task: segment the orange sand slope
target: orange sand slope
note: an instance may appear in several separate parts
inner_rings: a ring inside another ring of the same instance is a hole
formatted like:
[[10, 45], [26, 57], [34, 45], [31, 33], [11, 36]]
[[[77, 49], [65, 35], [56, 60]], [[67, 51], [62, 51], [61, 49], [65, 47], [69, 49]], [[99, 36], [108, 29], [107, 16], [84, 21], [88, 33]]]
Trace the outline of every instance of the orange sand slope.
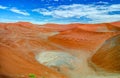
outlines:
[[56, 24], [51, 24], [39, 25], [26, 22], [18, 22], [16, 23], [1, 23], [0, 26], [0, 78], [30, 78], [27, 76], [31, 73], [32, 73], [36, 74], [37, 78], [45, 77], [46, 78], [66, 78], [66, 75], [61, 73], [41, 64], [36, 61], [35, 56], [36, 54], [45, 51], [56, 51], [69, 52], [73, 51], [73, 54], [77, 54], [77, 52], [83, 51], [91, 55], [93, 55], [101, 46], [105, 41], [106, 40], [116, 35], [120, 34], [120, 26], [119, 28], [120, 23], [116, 23], [96, 24], [68, 24], [64, 25]]
[[95, 54], [92, 58], [92, 60], [96, 65], [105, 70], [109, 72], [116, 72], [120, 73], [120, 35], [118, 35], [112, 38], [107, 40], [102, 46]]

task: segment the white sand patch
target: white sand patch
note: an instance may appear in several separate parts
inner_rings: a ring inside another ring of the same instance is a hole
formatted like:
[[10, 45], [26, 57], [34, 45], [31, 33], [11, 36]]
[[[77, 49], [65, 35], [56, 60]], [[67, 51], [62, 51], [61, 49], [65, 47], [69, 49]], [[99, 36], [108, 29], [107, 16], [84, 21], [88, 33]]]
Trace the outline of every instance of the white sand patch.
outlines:
[[59, 67], [57, 68], [63, 67], [67, 67], [69, 69], [74, 69], [76, 64], [75, 63], [77, 59], [77, 58], [67, 53], [61, 52], [43, 52], [41, 53], [40, 53], [37, 55], [36, 56], [37, 61], [40, 62], [40, 63], [45, 65], [49, 67]]
[[47, 51], [39, 53], [36, 56], [36, 60], [40, 63], [48, 67], [55, 69], [59, 72], [65, 75], [69, 78], [120, 78], [120, 74], [113, 74], [99, 73], [99, 69], [98, 71], [94, 71], [94, 70], [90, 65], [89, 67], [88, 60], [89, 55], [87, 54], [85, 53], [87, 52], [80, 52], [79, 51], [78, 56], [75, 56], [71, 54], [68, 52], [53, 51], [49, 51], [45, 52]]

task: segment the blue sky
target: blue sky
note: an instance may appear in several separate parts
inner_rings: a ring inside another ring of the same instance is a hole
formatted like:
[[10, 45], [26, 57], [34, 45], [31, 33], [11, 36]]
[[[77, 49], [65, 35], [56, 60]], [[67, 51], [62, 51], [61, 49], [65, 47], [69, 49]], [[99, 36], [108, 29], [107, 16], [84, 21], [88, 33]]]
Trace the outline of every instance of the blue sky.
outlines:
[[24, 21], [41, 24], [44, 23], [98, 23], [109, 22], [120, 21], [120, 0], [0, 0], [0, 22], [11, 22]]

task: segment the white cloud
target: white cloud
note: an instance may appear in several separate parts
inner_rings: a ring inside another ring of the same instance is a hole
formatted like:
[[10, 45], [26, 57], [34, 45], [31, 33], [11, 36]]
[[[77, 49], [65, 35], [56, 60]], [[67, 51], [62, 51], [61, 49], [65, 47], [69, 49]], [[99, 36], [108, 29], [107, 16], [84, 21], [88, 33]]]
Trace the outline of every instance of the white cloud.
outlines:
[[5, 6], [0, 5], [0, 9], [7, 9], [7, 7]]
[[20, 10], [16, 8], [11, 8], [10, 11], [20, 14], [27, 16], [31, 15], [28, 13], [28, 12]]
[[107, 22], [116, 21], [120, 20], [120, 14], [116, 14], [112, 15], [108, 13], [114, 11], [120, 11], [120, 4], [106, 5], [98, 5], [90, 4], [92, 5], [77, 4], [74, 4], [70, 5], [63, 5], [56, 7], [46, 9], [38, 8], [31, 11], [37, 12], [43, 15], [47, 16], [51, 16], [57, 18], [78, 18], [83, 17], [83, 16], [88, 18], [92, 20], [93, 21], [88, 21], [91, 23]]
[[100, 1], [98, 2], [96, 3], [98, 4], [110, 4], [108, 2]]

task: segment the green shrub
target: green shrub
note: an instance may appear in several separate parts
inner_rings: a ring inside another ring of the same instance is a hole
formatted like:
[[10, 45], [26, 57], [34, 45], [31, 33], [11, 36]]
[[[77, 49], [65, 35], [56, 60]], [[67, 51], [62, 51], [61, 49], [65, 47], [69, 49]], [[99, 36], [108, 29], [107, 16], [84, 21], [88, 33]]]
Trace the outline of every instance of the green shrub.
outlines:
[[36, 75], [31, 73], [29, 74], [29, 78], [36, 78]]

